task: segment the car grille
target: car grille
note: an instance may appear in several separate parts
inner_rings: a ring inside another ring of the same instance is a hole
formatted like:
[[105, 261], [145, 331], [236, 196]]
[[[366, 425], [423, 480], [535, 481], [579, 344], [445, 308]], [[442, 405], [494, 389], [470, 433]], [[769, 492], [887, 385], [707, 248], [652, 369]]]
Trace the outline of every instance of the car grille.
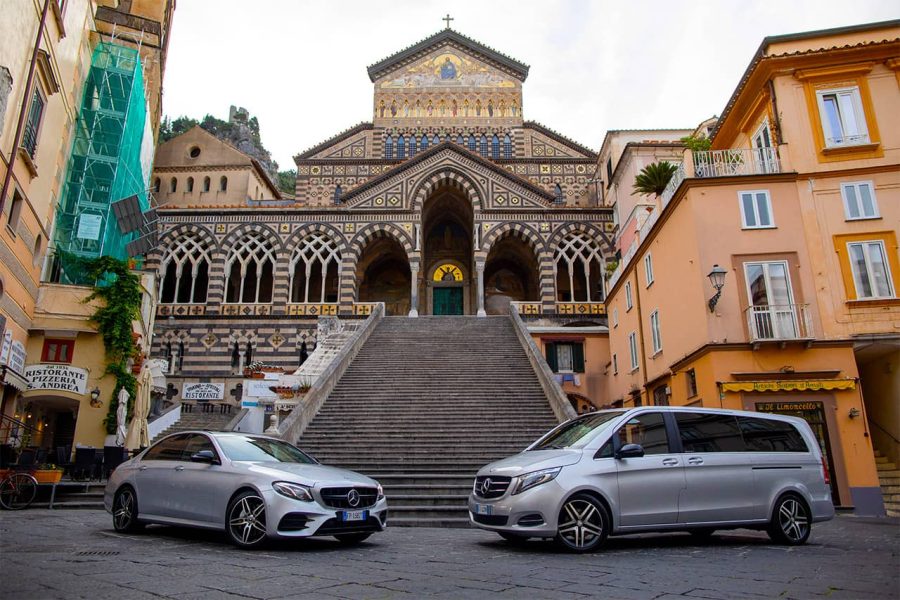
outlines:
[[522, 527], [534, 527], [539, 526], [544, 524], [543, 517], [539, 514], [533, 513], [524, 516], [519, 519], [518, 525]]
[[507, 524], [508, 516], [502, 515], [481, 515], [472, 513], [472, 516], [475, 522], [486, 525], [493, 526], [503, 526]]
[[289, 513], [283, 516], [278, 526], [278, 530], [286, 532], [299, 531], [307, 528], [308, 517], [305, 514], [293, 512], [295, 513]]
[[[374, 506], [377, 500], [377, 489], [369, 487], [337, 487], [333, 488], [323, 488], [320, 493], [323, 501], [326, 506], [334, 508], [347, 509], [362, 509]], [[359, 501], [354, 507], [349, 503], [348, 496], [351, 490], [355, 490], [359, 495]]]
[[[501, 476], [480, 476], [476, 478], [473, 488], [473, 491], [476, 497], [485, 498], [485, 499], [498, 498], [504, 495], [511, 481], [511, 477]], [[491, 480], [487, 491], [482, 490], [485, 480]]]

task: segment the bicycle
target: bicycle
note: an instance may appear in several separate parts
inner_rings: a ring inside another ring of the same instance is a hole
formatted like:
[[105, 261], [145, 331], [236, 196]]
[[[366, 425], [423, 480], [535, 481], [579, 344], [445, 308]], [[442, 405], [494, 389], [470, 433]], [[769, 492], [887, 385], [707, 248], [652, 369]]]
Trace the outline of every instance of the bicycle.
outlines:
[[0, 507], [6, 510], [19, 510], [24, 509], [31, 505], [36, 495], [38, 483], [35, 477], [29, 473], [21, 472], [11, 472], [0, 481]]

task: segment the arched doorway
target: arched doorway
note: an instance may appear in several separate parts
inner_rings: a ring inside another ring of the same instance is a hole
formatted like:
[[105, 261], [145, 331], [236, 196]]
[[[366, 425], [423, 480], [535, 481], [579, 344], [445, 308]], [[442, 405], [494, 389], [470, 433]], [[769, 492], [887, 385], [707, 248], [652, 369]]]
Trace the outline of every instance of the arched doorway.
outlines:
[[410, 309], [411, 271], [406, 253], [402, 246], [392, 238], [385, 237], [373, 240], [365, 248], [357, 263], [356, 276], [359, 286], [359, 302], [384, 302], [386, 315], [407, 315]]
[[488, 315], [499, 315], [508, 314], [510, 301], [540, 301], [539, 269], [537, 258], [526, 242], [514, 237], [505, 237], [492, 245], [485, 264], [484, 282], [485, 308]]
[[474, 215], [471, 203], [460, 190], [450, 185], [444, 185], [437, 188], [425, 203], [422, 212], [423, 262], [424, 290], [420, 290], [420, 297], [424, 299], [423, 313], [432, 315], [443, 314], [473, 314], [474, 301], [472, 279], [473, 242], [472, 238]]

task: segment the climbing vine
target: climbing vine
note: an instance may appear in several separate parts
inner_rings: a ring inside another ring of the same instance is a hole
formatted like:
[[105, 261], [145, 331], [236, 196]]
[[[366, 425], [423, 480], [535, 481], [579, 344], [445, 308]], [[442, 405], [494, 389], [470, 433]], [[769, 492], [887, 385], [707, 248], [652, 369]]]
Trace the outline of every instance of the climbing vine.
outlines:
[[123, 388], [129, 393], [128, 411], [130, 415], [137, 388], [137, 379], [131, 372], [127, 361], [138, 354], [132, 322], [140, 317], [142, 294], [140, 280], [130, 269], [128, 263], [109, 256], [86, 260], [83, 265], [87, 276], [95, 282], [93, 292], [86, 298], [85, 303], [96, 299], [103, 300], [91, 317], [103, 339], [107, 365], [104, 375], [111, 375], [117, 380], [104, 422], [107, 434], [115, 434], [117, 421], [116, 413], [118, 392]]

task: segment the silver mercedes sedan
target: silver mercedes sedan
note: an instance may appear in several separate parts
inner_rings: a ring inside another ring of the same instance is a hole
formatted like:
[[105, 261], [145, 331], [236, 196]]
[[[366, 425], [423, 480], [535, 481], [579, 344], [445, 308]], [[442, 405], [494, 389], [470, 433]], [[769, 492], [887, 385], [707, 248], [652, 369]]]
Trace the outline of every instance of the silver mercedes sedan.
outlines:
[[166, 437], [114, 470], [105, 488], [104, 505], [113, 516], [114, 529], [121, 532], [134, 532], [148, 523], [179, 525], [225, 530], [231, 541], [239, 547], [255, 549], [271, 538], [290, 538], [316, 536], [333, 536], [343, 543], [355, 544], [386, 528], [387, 505], [381, 485], [369, 478], [351, 471], [322, 465], [292, 445], [274, 438], [240, 433], [194, 431], [174, 434]]

